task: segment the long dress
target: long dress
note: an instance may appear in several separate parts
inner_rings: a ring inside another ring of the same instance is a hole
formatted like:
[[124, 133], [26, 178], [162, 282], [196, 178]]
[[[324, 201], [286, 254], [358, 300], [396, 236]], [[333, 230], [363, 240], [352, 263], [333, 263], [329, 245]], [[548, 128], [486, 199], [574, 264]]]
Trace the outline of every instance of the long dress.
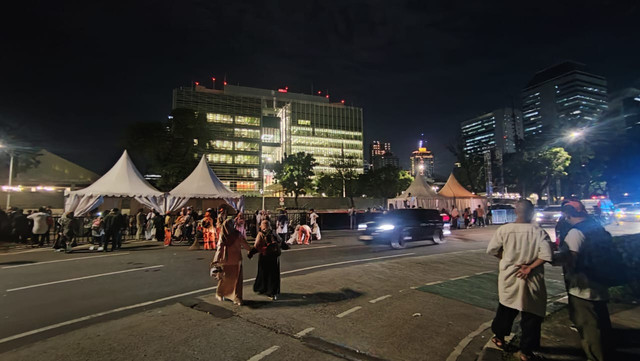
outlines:
[[[270, 297], [277, 296], [280, 292], [280, 271], [279, 256], [267, 254], [266, 251], [270, 236], [265, 233], [261, 231], [257, 237], [254, 246], [259, 252], [258, 270], [253, 289], [257, 293], [266, 295]], [[277, 240], [272, 240], [273, 242], [277, 242]], [[271, 237], [275, 237], [275, 235], [271, 235]]]
[[250, 250], [250, 247], [244, 238], [236, 232], [232, 235], [228, 236], [221, 244], [218, 249], [214, 258], [214, 264], [217, 260], [222, 266], [222, 271], [218, 282], [218, 286], [216, 292], [217, 296], [226, 298], [238, 303], [242, 302], [243, 279], [242, 258], [241, 248]]
[[213, 224], [213, 219], [209, 216], [203, 218], [202, 222], [203, 228], [203, 234], [204, 250], [212, 250], [216, 248], [216, 230]]

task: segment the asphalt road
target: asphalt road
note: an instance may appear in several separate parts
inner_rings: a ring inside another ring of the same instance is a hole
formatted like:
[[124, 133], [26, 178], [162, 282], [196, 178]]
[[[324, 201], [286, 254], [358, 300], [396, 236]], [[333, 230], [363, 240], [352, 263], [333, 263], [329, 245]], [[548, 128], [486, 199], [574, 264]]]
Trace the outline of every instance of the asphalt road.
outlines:
[[[99, 253], [82, 250], [69, 254], [59, 253], [46, 249], [0, 255], [0, 289], [2, 293], [0, 304], [0, 353], [30, 343], [91, 324], [160, 306], [184, 297], [211, 294], [215, 284], [208, 275], [208, 265], [213, 254], [209, 251], [190, 251], [185, 247], [164, 247], [154, 242], [126, 243], [120, 252]], [[353, 231], [324, 232], [323, 239], [308, 246], [295, 246], [281, 256], [281, 269], [284, 275], [301, 275], [319, 270], [408, 257], [455, 252], [485, 248], [496, 227], [455, 231], [445, 244], [436, 245], [426, 241], [413, 243], [406, 250], [393, 250], [385, 246], [366, 246], [357, 241]], [[640, 222], [611, 229], [613, 233], [640, 233]], [[256, 273], [257, 259], [244, 261], [245, 280], [254, 277]], [[255, 296], [247, 293], [244, 300], [251, 300]]]

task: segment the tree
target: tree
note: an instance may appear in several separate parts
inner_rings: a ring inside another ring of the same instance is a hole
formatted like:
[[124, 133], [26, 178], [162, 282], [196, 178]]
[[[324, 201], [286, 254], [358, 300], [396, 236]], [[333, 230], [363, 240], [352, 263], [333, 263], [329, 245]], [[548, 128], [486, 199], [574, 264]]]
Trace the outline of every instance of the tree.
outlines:
[[298, 196], [306, 194], [306, 189], [313, 187], [311, 178], [314, 174], [313, 168], [316, 164], [316, 162], [312, 155], [302, 152], [300, 152], [295, 154], [289, 155], [281, 162], [276, 163], [274, 167], [276, 181], [280, 183], [286, 193], [293, 193], [295, 198], [295, 204], [298, 208]]
[[8, 170], [11, 157], [13, 154], [13, 170], [12, 177], [15, 177], [19, 174], [26, 171], [31, 168], [37, 168], [41, 162], [37, 159], [42, 155], [39, 148], [32, 147], [25, 139], [18, 135], [22, 131], [17, 127], [4, 122], [0, 122], [0, 162], [7, 164], [7, 168]]
[[170, 190], [187, 177], [193, 170], [197, 164], [201, 155], [208, 151], [213, 132], [209, 127], [204, 114], [196, 114], [193, 110], [180, 108], [173, 111], [167, 122], [146, 122], [133, 124], [127, 130], [124, 143], [125, 147], [131, 152], [132, 156], [146, 164], [147, 172], [162, 176], [156, 183], [157, 187], [164, 190]]
[[541, 150], [532, 149], [513, 154], [508, 158], [507, 163], [510, 175], [516, 178], [515, 181], [523, 191], [523, 196], [526, 196], [525, 191], [530, 190], [540, 196], [553, 180], [567, 175], [567, 169], [571, 162], [571, 157], [567, 151], [560, 147], [553, 147], [551, 148], [544, 148]]
[[486, 187], [485, 164], [483, 155], [465, 155], [463, 142], [461, 136], [457, 140], [447, 146], [447, 150], [455, 156], [457, 161], [457, 166], [453, 169], [453, 173], [457, 180], [462, 184], [470, 188], [472, 192], [478, 193], [485, 191]]
[[358, 182], [360, 193], [365, 194], [368, 196], [380, 198], [392, 198], [406, 189], [407, 189], [413, 180], [413, 178], [408, 172], [392, 166], [386, 166], [379, 169], [375, 169], [367, 173], [360, 175]]
[[336, 171], [335, 178], [339, 181], [341, 190], [339, 194], [343, 197], [349, 197], [352, 207], [354, 204], [353, 198], [355, 194], [356, 196], [358, 173], [360, 165], [356, 157], [350, 156], [345, 156], [343, 153], [340, 157], [335, 157], [330, 164]]
[[330, 197], [342, 197], [342, 185], [343, 187], [342, 179], [336, 174], [329, 174], [323, 173], [316, 177], [314, 182], [315, 186], [315, 189], [318, 194], [322, 194], [326, 195]]

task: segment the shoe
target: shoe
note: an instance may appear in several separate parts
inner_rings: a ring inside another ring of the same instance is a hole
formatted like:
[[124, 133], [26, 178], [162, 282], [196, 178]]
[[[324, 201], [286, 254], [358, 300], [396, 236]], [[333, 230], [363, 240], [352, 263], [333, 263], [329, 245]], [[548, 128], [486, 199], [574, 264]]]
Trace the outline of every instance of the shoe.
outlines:
[[218, 301], [223, 302], [224, 302], [225, 298], [217, 295], [215, 296]]
[[273, 301], [276, 301], [277, 299], [277, 295], [275, 295], [271, 297], [272, 302]]
[[100, 246], [99, 246], [97, 250], [99, 251], [103, 251], [104, 249], [104, 247]]
[[89, 247], [89, 250], [92, 251], [94, 250], [94, 246], [93, 245]]

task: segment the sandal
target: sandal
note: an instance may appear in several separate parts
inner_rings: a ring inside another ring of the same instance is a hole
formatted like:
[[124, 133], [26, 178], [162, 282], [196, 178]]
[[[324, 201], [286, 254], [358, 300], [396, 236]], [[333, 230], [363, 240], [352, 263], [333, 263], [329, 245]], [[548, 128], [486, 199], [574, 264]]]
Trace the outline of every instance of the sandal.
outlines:
[[495, 346], [501, 349], [505, 348], [504, 347], [504, 339], [502, 339], [496, 336], [495, 336], [491, 338], [491, 340]]

